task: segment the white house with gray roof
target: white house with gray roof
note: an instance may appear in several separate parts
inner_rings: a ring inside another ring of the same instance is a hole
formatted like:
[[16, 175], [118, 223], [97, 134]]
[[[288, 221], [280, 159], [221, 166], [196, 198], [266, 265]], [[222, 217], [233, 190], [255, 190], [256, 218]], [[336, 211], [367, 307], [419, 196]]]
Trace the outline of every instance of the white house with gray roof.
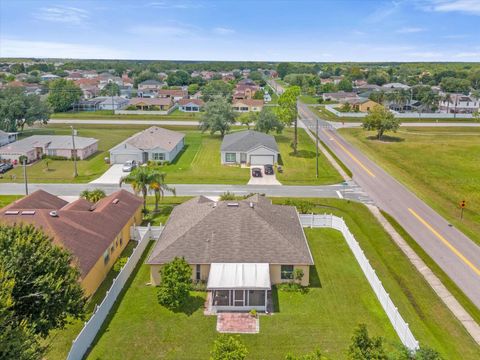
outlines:
[[260, 132], [250, 130], [246, 130], [225, 135], [221, 147], [221, 164], [240, 164], [261, 165], [270, 164], [272, 165], [278, 162], [279, 151], [274, 136]]
[[150, 160], [157, 161], [173, 161], [185, 146], [184, 138], [185, 134], [155, 126], [153, 126], [134, 135], [110, 150], [110, 164], [121, 164], [127, 161], [135, 161], [138, 163], [145, 163]]
[[160, 271], [162, 266], [177, 257], [183, 257], [192, 269], [192, 280], [206, 282], [209, 293], [210, 304], [213, 310], [266, 310], [268, 294], [274, 284], [294, 281], [294, 273], [296, 269], [303, 271], [301, 284], [305, 286], [309, 285], [309, 269], [314, 262], [295, 206], [273, 205], [270, 200], [258, 194], [242, 201], [214, 201], [202, 196], [194, 198], [174, 208], [166, 224], [147, 261], [150, 271], [152, 284], [157, 285], [161, 282]]

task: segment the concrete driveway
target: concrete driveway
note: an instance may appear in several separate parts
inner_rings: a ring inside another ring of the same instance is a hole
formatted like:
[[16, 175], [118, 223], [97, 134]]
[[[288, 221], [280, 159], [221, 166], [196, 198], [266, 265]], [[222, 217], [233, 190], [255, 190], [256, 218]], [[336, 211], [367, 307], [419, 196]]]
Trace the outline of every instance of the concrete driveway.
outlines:
[[123, 176], [127, 175], [128, 173], [122, 171], [123, 164], [114, 164], [101, 176], [89, 183], [92, 184], [113, 184], [118, 185], [120, 180]]
[[[262, 166], [251, 166], [250, 169], [250, 179], [248, 183], [248, 185], [281, 185], [281, 184], [276, 178], [275, 172], [273, 175], [266, 175], [264, 172], [264, 167]], [[262, 177], [254, 177], [253, 178], [251, 169], [253, 168], [260, 168], [262, 173]]]

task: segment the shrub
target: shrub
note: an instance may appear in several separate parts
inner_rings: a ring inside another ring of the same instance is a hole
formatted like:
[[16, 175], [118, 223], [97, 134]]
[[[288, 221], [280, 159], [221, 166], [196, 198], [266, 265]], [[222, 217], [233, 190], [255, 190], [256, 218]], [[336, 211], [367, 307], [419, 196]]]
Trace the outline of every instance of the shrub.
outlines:
[[299, 268], [295, 268], [293, 274], [295, 280], [299, 283], [301, 283], [304, 276], [304, 272], [303, 270]]
[[123, 267], [127, 262], [128, 261], [128, 257], [122, 257], [118, 258], [113, 267], [113, 270], [116, 272], [120, 272]]
[[227, 200], [234, 200], [236, 199], [235, 194], [228, 191], [226, 192], [225, 192], [220, 196], [220, 200], [224, 201]]
[[251, 309], [249, 313], [250, 315], [251, 316], [255, 318], [257, 317], [257, 310], [255, 309]]
[[211, 354], [211, 360], [244, 360], [248, 353], [246, 346], [241, 342], [238, 336], [231, 336], [223, 334], [216, 339]]
[[185, 260], [184, 258], [175, 257], [173, 261], [164, 265], [160, 271], [161, 279], [161, 284], [160, 284], [157, 296], [160, 304], [172, 310], [181, 308], [185, 303], [189, 296], [189, 291], [191, 288], [191, 278], [192, 270], [189, 264]]

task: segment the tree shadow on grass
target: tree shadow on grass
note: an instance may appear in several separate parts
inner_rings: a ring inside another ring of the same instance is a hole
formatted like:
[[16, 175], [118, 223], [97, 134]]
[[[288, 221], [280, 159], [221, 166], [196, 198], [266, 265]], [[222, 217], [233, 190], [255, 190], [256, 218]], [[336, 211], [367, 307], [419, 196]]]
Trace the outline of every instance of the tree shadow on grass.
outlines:
[[177, 313], [182, 313], [188, 316], [190, 316], [203, 306], [205, 302], [205, 299], [199, 296], [189, 296], [189, 298], [188, 298], [183, 306], [177, 309], [172, 309], [172, 312]]
[[404, 142], [405, 140], [404, 138], [393, 136], [384, 135], [379, 139], [378, 140], [377, 136], [369, 136], [368, 135], [367, 140], [377, 141], [380, 142], [393, 143], [400, 142]]
[[302, 158], [314, 158], [316, 157], [316, 153], [314, 151], [304, 150], [298, 150], [296, 154], [294, 152], [290, 152], [289, 154], [291, 157]]

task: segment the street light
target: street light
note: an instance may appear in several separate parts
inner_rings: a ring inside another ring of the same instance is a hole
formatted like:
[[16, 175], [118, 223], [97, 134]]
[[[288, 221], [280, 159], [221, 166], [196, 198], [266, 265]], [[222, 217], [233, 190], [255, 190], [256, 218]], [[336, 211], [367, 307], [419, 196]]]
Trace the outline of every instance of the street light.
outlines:
[[77, 165], [77, 157], [75, 145], [75, 133], [76, 131], [73, 126], [70, 126], [70, 127], [72, 131], [72, 142], [73, 152], [74, 168], [74, 172], [73, 176], [76, 177], [78, 176]]

